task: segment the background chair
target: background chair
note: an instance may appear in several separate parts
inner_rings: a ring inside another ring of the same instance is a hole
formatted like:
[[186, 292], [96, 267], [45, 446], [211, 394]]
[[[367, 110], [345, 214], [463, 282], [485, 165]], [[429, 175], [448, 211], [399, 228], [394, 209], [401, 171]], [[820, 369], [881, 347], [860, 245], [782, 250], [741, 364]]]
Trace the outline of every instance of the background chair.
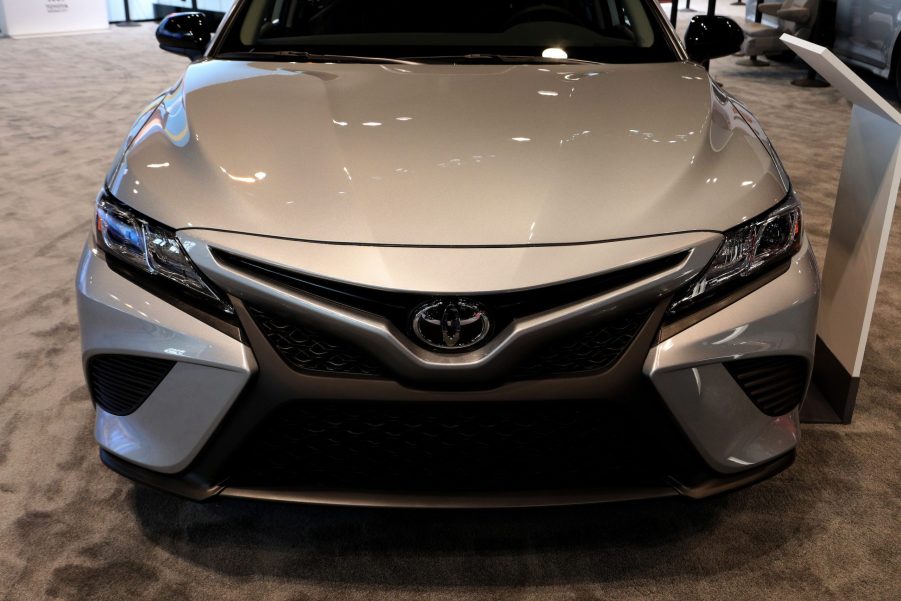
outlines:
[[[786, 0], [781, 3], [766, 3], [758, 4], [756, 22], [745, 22], [742, 26], [745, 36], [741, 51], [749, 57], [737, 63], [746, 66], [765, 66], [770, 63], [757, 59], [758, 55], [776, 55], [788, 51], [779, 38], [784, 32], [805, 40], [809, 39], [816, 19], [818, 0]], [[774, 28], [760, 23], [761, 15], [770, 15], [778, 18], [778, 27]]]

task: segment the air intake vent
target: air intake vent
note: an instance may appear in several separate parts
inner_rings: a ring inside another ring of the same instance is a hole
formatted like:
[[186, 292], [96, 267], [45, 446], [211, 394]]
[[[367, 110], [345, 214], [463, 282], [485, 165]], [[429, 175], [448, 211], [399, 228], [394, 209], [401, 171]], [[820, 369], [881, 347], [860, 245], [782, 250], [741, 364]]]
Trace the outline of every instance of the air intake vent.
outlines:
[[311, 487], [325, 490], [460, 491], [581, 489], [610, 485], [635, 478], [644, 480], [683, 452], [678, 433], [650, 397], [637, 396], [619, 401], [402, 402], [304, 401], [289, 403], [270, 415], [235, 455], [230, 484], [237, 487]]
[[121, 416], [128, 415], [136, 411], [157, 387], [175, 365], [175, 361], [128, 355], [98, 355], [89, 360], [87, 370], [89, 387], [94, 402], [108, 413]]
[[747, 395], [762, 412], [771, 416], [779, 416], [788, 413], [801, 403], [807, 381], [808, 363], [804, 358], [795, 356], [772, 356], [768, 357], [731, 361], [723, 364]]

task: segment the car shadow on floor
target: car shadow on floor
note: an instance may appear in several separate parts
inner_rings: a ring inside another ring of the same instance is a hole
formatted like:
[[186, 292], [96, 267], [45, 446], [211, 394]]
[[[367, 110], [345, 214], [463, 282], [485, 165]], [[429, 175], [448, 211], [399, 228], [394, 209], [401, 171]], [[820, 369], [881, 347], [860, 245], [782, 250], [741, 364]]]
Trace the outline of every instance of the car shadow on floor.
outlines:
[[[769, 554], [816, 525], [798, 515], [806, 511], [780, 479], [750, 489], [699, 502], [676, 498], [639, 502], [563, 508], [500, 510], [397, 510], [306, 506], [230, 500], [198, 505], [138, 486], [133, 490], [133, 505], [141, 528], [151, 543], [190, 562], [232, 576], [262, 575], [293, 580], [411, 586], [502, 586], [593, 583], [652, 577], [656, 578], [739, 569], [757, 557]], [[791, 506], [792, 520], [774, 519], [772, 512], [781, 505]]]

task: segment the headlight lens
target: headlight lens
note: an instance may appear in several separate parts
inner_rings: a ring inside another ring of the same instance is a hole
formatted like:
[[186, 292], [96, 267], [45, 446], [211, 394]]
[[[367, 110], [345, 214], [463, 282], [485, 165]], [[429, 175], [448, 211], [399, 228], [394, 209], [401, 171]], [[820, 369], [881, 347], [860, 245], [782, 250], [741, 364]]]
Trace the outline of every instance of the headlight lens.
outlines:
[[716, 293], [740, 284], [793, 255], [800, 249], [802, 236], [800, 203], [791, 192], [788, 198], [772, 211], [725, 233], [725, 239], [705, 271], [696, 279], [676, 294], [668, 311], [671, 315], [679, 313], [691, 306], [708, 299]]
[[95, 239], [104, 251], [149, 274], [175, 282], [191, 291], [215, 302], [218, 308], [228, 313], [234, 312], [230, 304], [208, 284], [190, 260], [174, 231], [140, 216], [125, 206], [105, 195], [101, 195], [96, 202]]

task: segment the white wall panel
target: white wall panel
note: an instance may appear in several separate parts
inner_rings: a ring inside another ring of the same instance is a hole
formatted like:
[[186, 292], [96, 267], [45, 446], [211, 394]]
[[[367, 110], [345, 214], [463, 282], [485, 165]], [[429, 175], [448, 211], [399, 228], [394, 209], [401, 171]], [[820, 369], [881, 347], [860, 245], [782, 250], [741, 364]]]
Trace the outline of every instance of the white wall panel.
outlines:
[[12, 37], [21, 37], [70, 33], [101, 30], [109, 27], [106, 0], [0, 0], [0, 20], [4, 25], [4, 32]]
[[153, 5], [154, 4], [153, 0], [129, 0], [129, 5], [130, 15], [132, 20], [146, 20], [154, 18]]
[[120, 22], [125, 20], [124, 4], [122, 0], [107, 0], [108, 18], [110, 22]]

